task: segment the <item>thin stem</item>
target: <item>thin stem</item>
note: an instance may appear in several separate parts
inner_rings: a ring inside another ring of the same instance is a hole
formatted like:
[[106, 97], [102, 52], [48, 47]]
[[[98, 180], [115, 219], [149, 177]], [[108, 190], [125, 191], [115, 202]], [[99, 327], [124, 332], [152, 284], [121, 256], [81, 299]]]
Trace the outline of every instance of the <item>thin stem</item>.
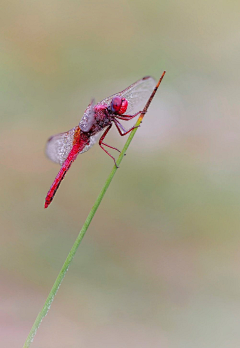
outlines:
[[[42, 309], [39, 313], [32, 327], [23, 347], [24, 348], [28, 348], [32, 342], [41, 323], [43, 319], [47, 314], [66, 273], [86, 232], [98, 208], [116, 172], [117, 168], [115, 164], [111, 172], [93, 206], [85, 222], [64, 263], [50, 292], [44, 305]], [[145, 106], [136, 123], [136, 127], [139, 126], [161, 82], [165, 74], [165, 70]], [[118, 166], [121, 162], [138, 128], [135, 128], [130, 134], [116, 162]]]

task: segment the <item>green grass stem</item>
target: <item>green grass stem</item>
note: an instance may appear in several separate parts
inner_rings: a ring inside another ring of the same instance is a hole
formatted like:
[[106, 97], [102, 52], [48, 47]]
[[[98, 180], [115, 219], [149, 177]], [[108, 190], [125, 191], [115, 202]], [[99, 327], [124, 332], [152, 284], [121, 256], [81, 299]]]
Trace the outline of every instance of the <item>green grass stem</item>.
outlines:
[[[32, 342], [41, 323], [43, 319], [47, 314], [58, 290], [68, 269], [85, 234], [100, 204], [118, 168], [114, 165], [114, 166], [102, 189], [85, 221], [83, 226], [66, 259], [60, 271], [52, 288], [42, 309], [39, 313], [34, 323], [24, 344], [23, 348], [28, 348]], [[140, 124], [163, 78], [165, 74], [165, 70], [160, 79], [148, 101], [145, 106], [136, 123], [136, 127], [130, 134], [116, 162], [118, 166], [119, 166], [134, 136], [137, 130], [137, 128]]]

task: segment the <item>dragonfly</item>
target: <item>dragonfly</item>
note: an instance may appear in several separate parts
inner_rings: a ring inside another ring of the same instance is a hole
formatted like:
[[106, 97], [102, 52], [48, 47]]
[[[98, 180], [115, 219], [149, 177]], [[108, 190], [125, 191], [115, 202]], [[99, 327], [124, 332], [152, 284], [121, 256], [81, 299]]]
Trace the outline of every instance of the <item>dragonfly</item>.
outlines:
[[64, 133], [60, 133], [50, 137], [47, 142], [46, 149], [46, 154], [49, 159], [54, 162], [62, 166], [47, 194], [45, 201], [45, 209], [49, 206], [53, 199], [59, 186], [64, 178], [67, 172], [78, 155], [87, 151], [98, 141], [99, 145], [113, 160], [117, 168], [116, 159], [107, 151], [105, 147], [110, 148], [119, 152], [120, 150], [105, 143], [105, 138], [114, 123], [121, 137], [124, 136], [137, 127], [134, 126], [126, 130], [119, 120], [128, 121], [139, 115], [143, 111], [138, 111], [141, 104], [146, 102], [155, 88], [156, 82], [154, 78], [150, 76], [146, 76], [132, 84], [124, 90], [104, 99], [96, 105], [94, 99], [89, 104], [84, 113], [82, 118], [77, 126]]

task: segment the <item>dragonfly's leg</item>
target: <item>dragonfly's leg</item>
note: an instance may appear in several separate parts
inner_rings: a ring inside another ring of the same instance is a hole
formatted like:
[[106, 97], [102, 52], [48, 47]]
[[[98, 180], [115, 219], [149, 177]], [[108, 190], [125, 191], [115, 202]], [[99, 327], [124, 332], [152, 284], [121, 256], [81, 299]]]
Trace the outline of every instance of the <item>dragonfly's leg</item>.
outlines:
[[104, 132], [100, 139], [99, 140], [99, 146], [112, 158], [114, 162], [116, 167], [119, 168], [116, 163], [116, 161], [114, 157], [105, 149], [104, 148], [102, 145], [104, 145], [116, 150], [120, 152], [119, 150], [108, 145], [104, 143], [103, 142], [104, 139], [112, 126], [112, 124], [110, 124]]
[[115, 150], [119, 152], [120, 153], [122, 152], [118, 149], [107, 144], [103, 142], [101, 144]]
[[[101, 140], [101, 144], [115, 150], [119, 152], [120, 153], [122, 152], [118, 149], [107, 144], [102, 141]], [[104, 137], [104, 139], [106, 135], [110, 128], [109, 128]]]
[[142, 113], [146, 114], [144, 113], [146, 112], [140, 111], [135, 114], [133, 115], [119, 115], [115, 116], [116, 118], [121, 119], [127, 121], [132, 119]]
[[134, 129], [140, 127], [140, 124], [139, 126], [135, 126], [131, 127], [127, 132], [122, 125], [115, 119], [114, 121], [114, 125], [115, 124], [118, 131], [121, 136], [123, 136], [127, 134], [133, 130]]

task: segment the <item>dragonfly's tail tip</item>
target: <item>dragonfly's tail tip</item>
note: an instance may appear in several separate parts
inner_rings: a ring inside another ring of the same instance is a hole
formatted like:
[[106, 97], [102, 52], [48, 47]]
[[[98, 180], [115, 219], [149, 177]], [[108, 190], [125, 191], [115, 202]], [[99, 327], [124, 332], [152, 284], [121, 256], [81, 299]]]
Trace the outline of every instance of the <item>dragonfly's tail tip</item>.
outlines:
[[49, 206], [49, 201], [48, 203], [46, 199], [44, 206], [44, 210], [45, 209]]

